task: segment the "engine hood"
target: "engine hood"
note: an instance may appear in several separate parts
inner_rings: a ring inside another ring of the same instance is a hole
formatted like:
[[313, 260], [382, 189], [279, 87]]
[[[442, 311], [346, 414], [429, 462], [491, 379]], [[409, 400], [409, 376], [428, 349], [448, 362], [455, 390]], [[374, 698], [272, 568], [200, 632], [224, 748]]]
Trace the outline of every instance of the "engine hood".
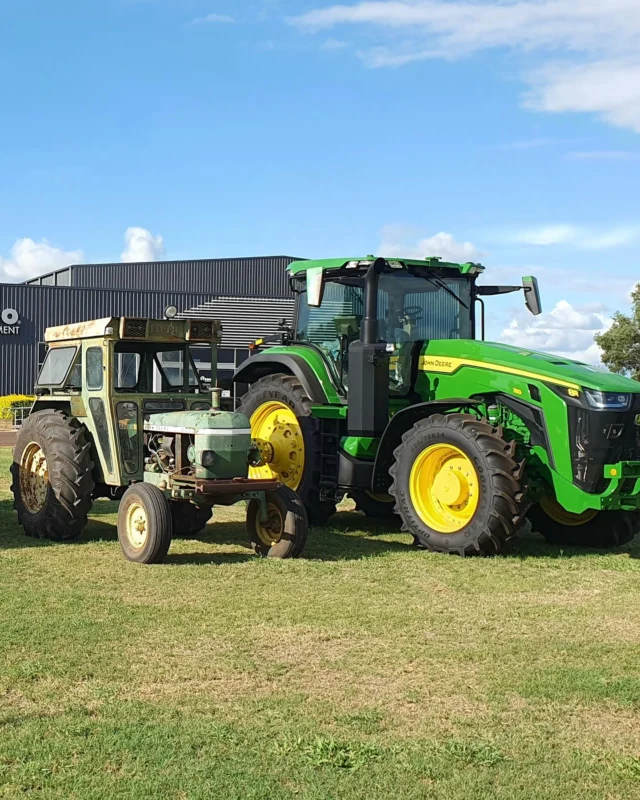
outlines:
[[608, 392], [640, 393], [640, 382], [612, 373], [597, 369], [586, 364], [554, 355], [492, 342], [450, 339], [452, 340], [430, 340], [422, 350], [424, 368], [428, 369], [432, 359], [442, 358], [459, 359], [463, 362], [459, 366], [477, 366], [517, 374], [526, 373], [543, 381], [575, 384], [582, 387]]

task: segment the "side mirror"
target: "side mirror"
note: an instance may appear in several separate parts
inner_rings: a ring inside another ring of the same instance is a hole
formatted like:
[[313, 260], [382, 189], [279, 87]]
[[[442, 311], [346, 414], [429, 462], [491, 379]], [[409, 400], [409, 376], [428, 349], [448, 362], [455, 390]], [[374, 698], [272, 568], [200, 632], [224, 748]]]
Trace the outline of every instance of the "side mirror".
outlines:
[[531, 276], [527, 276], [522, 278], [523, 287], [525, 294], [525, 304], [530, 313], [536, 316], [542, 314], [542, 307], [538, 282], [536, 278]]
[[322, 302], [324, 291], [324, 271], [322, 267], [315, 267], [308, 270], [306, 275], [307, 295], [307, 302], [310, 307], [319, 307]]

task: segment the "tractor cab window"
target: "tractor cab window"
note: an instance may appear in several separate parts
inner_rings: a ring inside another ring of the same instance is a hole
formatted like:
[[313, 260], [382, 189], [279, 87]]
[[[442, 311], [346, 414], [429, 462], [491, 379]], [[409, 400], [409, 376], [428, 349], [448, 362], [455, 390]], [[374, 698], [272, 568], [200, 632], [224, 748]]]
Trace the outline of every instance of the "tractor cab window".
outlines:
[[[391, 391], [396, 394], [404, 394], [410, 389], [413, 354], [416, 347], [431, 339], [473, 338], [471, 286], [467, 278], [434, 274], [431, 279], [406, 272], [394, 271], [380, 276], [378, 299], [379, 339], [392, 346], [390, 376]], [[348, 382], [348, 350], [351, 342], [359, 339], [364, 310], [364, 276], [340, 276], [326, 282], [322, 306], [309, 308], [304, 291], [300, 296], [297, 329], [297, 340], [308, 342], [321, 350], [346, 389]]]
[[[199, 392], [202, 388], [188, 346], [178, 346], [174, 345], [158, 346], [157, 344], [118, 342], [115, 347], [114, 356], [114, 389], [120, 392], [152, 393]], [[187, 385], [185, 388], [185, 372], [187, 376]]]
[[75, 346], [70, 347], [53, 347], [48, 350], [38, 380], [38, 386], [49, 386], [60, 387], [65, 384], [65, 380], [71, 369], [78, 350]]

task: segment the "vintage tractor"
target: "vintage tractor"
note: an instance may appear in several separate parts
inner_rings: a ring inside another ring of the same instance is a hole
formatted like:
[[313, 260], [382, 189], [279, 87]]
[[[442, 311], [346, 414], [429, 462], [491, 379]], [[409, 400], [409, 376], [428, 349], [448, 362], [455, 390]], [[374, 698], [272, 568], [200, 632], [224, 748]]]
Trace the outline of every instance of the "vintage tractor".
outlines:
[[264, 463], [249, 472], [255, 477], [278, 478], [298, 492], [314, 525], [325, 522], [345, 493], [353, 496], [359, 509], [372, 516], [398, 517], [417, 545], [431, 550], [462, 554], [495, 554], [518, 531], [525, 517], [551, 542], [607, 548], [629, 541], [640, 528], [640, 383], [568, 359], [484, 341], [484, 297], [524, 290], [527, 308], [536, 315], [541, 312], [537, 280], [525, 277], [522, 286], [489, 286], [476, 284], [485, 267], [478, 264], [368, 256], [291, 263], [290, 281], [297, 298], [294, 327], [284, 328], [275, 347], [259, 339], [252, 355], [236, 372], [235, 381], [250, 385], [239, 410], [249, 418]]
[[252, 444], [249, 422], [243, 414], [220, 411], [218, 389], [206, 393], [194, 365], [192, 348], [206, 346], [211, 349], [212, 384], [215, 388], [215, 370], [221, 327], [216, 320], [110, 318], [47, 329], [48, 351], [37, 382], [35, 404], [18, 437], [12, 466], [13, 490], [19, 520], [27, 534], [62, 542], [79, 538], [95, 497], [119, 499], [118, 534], [124, 556], [139, 563], [159, 563], [166, 557], [173, 535], [194, 535], [211, 519], [213, 507], [247, 501], [247, 526], [251, 544], [259, 555], [280, 558], [299, 556], [307, 536], [307, 515], [297, 495], [275, 475], [264, 478], [248, 477], [249, 465], [261, 463], [259, 452]]

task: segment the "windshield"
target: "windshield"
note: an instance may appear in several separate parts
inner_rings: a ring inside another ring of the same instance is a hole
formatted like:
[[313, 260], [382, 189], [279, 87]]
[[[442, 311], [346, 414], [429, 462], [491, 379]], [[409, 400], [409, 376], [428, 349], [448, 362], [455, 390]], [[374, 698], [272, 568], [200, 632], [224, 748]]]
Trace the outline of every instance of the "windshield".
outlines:
[[[471, 282], [463, 277], [452, 277], [434, 273], [425, 278], [398, 271], [380, 276], [378, 295], [379, 340], [391, 345], [390, 386], [392, 393], [401, 395], [410, 390], [412, 357], [415, 343], [436, 339], [462, 339], [473, 338]], [[343, 386], [348, 387], [349, 345], [360, 337], [360, 329], [364, 313], [364, 276], [343, 276], [326, 282], [321, 308], [308, 306], [305, 291], [300, 296], [297, 329], [297, 340], [309, 342], [321, 350]]]
[[[378, 301], [379, 335], [380, 340], [395, 344], [436, 339], [460, 339], [473, 338], [471, 314], [471, 285], [468, 279], [437, 276], [435, 280], [445, 286], [405, 273], [382, 274], [379, 283]], [[351, 278], [340, 281], [327, 281], [321, 307], [310, 308], [306, 302], [306, 293], [301, 294], [297, 328], [298, 338], [330, 350], [335, 346], [335, 339], [345, 334], [354, 339], [358, 338], [364, 310], [363, 290], [364, 282], [363, 278]]]
[[120, 342], [115, 345], [114, 360], [114, 388], [121, 392], [129, 391], [155, 393], [184, 391], [185, 365], [188, 371], [188, 392], [200, 391], [202, 387], [198, 379], [188, 347], [177, 347], [173, 345], [159, 346], [155, 344]]

